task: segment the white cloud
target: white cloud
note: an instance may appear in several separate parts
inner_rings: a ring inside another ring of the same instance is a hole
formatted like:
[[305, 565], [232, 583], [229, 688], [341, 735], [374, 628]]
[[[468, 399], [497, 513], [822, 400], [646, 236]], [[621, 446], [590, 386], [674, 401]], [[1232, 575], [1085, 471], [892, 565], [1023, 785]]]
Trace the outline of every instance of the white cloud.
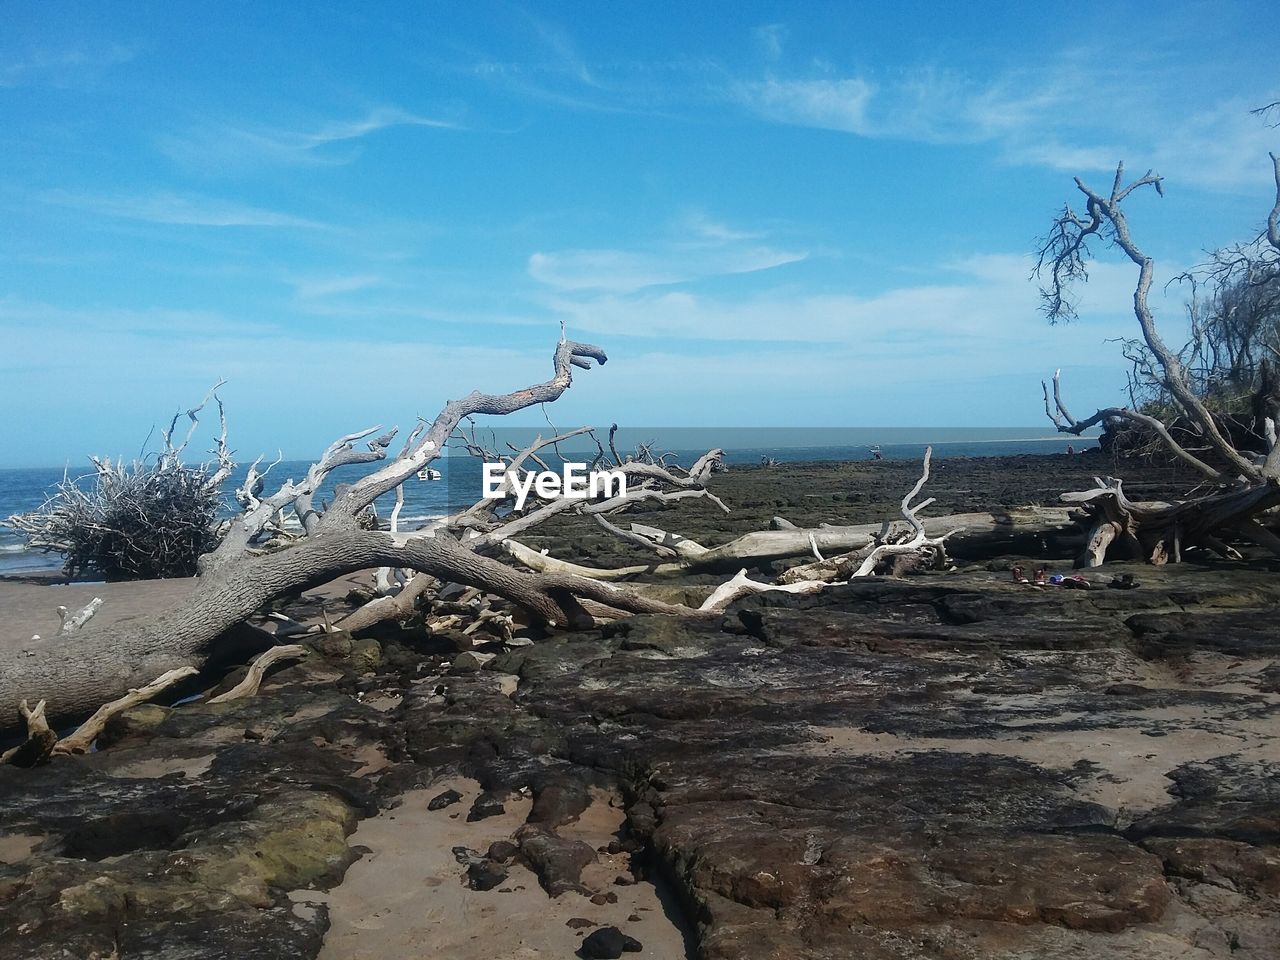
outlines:
[[743, 241], [763, 239], [767, 234], [759, 230], [748, 230], [732, 227], [722, 222], [711, 219], [704, 211], [689, 211], [677, 221], [676, 228], [682, 235], [711, 242]]
[[[169, 335], [181, 337], [193, 334], [245, 335], [263, 332], [272, 328], [259, 322], [251, 323], [233, 320], [215, 311], [160, 308], [138, 309], [101, 305], [73, 308], [45, 302], [7, 296], [0, 298], [0, 329], [6, 329], [7, 335], [23, 329], [38, 330], [97, 331], [110, 334]], [[14, 357], [0, 353], [0, 365]]]
[[[1280, 148], [1280, 133], [1248, 112], [1256, 103], [1234, 99], [1202, 111], [1188, 113], [1165, 126], [1151, 148], [1150, 161], [1142, 160], [1142, 166], [1155, 166], [1176, 190], [1178, 183], [1188, 183], [1217, 190], [1232, 191], [1260, 189], [1266, 191], [1272, 184], [1272, 169], [1267, 154]], [[1261, 196], [1269, 199], [1269, 193], [1263, 192]]]
[[[1038, 422], [1038, 380], [1062, 366], [1070, 398], [1080, 407], [1117, 401], [1125, 363], [1104, 339], [1133, 332], [1127, 305], [1134, 279], [1131, 265], [1095, 264], [1081, 305], [1082, 323], [1051, 329], [1037, 313], [1027, 257], [988, 253], [937, 266], [933, 284], [892, 288], [873, 295], [789, 293], [783, 289], [734, 299], [671, 290], [559, 297], [542, 312], [547, 335], [498, 336], [474, 345], [461, 344], [436, 321], [390, 327], [376, 343], [349, 333], [362, 327], [338, 323], [327, 336], [301, 335], [284, 326], [234, 322], [210, 312], [62, 307], [0, 298], [0, 323], [7, 349], [0, 363], [0, 402], [11, 414], [5, 442], [49, 463], [86, 452], [60, 447], [70, 437], [89, 437], [100, 452], [131, 452], [154, 420], [220, 377], [232, 378], [226, 392], [236, 448], [248, 455], [286, 445], [286, 452], [306, 456], [345, 430], [377, 422], [408, 424], [435, 413], [444, 400], [474, 388], [503, 391], [544, 379], [558, 318], [567, 319], [571, 335], [603, 343], [612, 358], [606, 368], [578, 376], [573, 390], [548, 411], [556, 424], [606, 423], [628, 417], [658, 424], [1010, 424]], [[312, 277], [313, 292], [360, 287], [369, 276]], [[140, 355], [147, 360], [146, 384], [120, 380]], [[502, 320], [460, 313], [453, 319], [491, 324]]]
[[32, 49], [21, 55], [0, 59], [0, 88], [11, 88], [40, 83], [44, 83], [57, 87], [67, 87], [92, 79], [110, 67], [129, 62], [137, 54], [134, 49], [119, 44], [97, 49], [79, 47], [56, 50], [46, 49]]
[[[5, 449], [23, 451], [29, 462], [55, 463], [91, 452], [133, 454], [150, 426], [224, 376], [233, 444], [242, 458], [284, 447], [288, 456], [313, 456], [344, 431], [382, 422], [408, 428], [418, 416], [432, 417], [447, 399], [474, 389], [503, 392], [545, 379], [554, 332], [533, 346], [464, 345], [438, 341], [427, 332], [414, 339], [375, 344], [360, 338], [319, 339], [277, 329], [242, 331], [200, 325], [159, 336], [128, 328], [81, 327], [57, 312], [38, 324], [25, 323], [6, 330], [5, 376], [0, 376], [0, 402], [8, 412]], [[1097, 328], [1052, 329], [1031, 319], [1018, 352], [976, 338], [963, 349], [923, 349], [882, 336], [845, 344], [762, 349], [728, 341], [713, 347], [648, 349], [616, 335], [601, 339], [611, 358], [605, 368], [576, 372], [573, 390], [545, 410], [555, 424], [762, 425], [925, 425], [1038, 423], [1040, 378], [1062, 365], [1069, 396], [1080, 407], [1111, 401], [1123, 366], [1114, 350], [1099, 350]], [[147, 358], [146, 383], [121, 381], [140, 355]], [[533, 410], [521, 422], [541, 422], [542, 412]], [[921, 389], [922, 384], [946, 384], [944, 391]]]
[[874, 86], [861, 78], [780, 80], [771, 78], [761, 81], [742, 82], [734, 87], [736, 97], [764, 118], [784, 123], [843, 131], [867, 136], [874, 135], [866, 111], [875, 92]]
[[161, 224], [191, 226], [325, 229], [325, 225], [313, 220], [266, 209], [199, 195], [159, 192], [143, 195], [101, 195], [63, 191], [52, 191], [39, 196], [45, 202], [104, 216]]
[[623, 293], [650, 287], [681, 283], [714, 276], [748, 273], [766, 270], [805, 259], [806, 253], [763, 247], [724, 249], [690, 248], [649, 253], [618, 250], [572, 250], [546, 253], [536, 252], [529, 257], [528, 270], [531, 277], [544, 285], [565, 291], [594, 290]]
[[[419, 115], [394, 106], [381, 106], [356, 119], [325, 122], [310, 130], [263, 126], [242, 126], [231, 124], [206, 124], [197, 126], [181, 134], [171, 134], [160, 137], [160, 146], [169, 157], [187, 165], [210, 169], [269, 163], [285, 165], [339, 165], [353, 162], [360, 154], [353, 142], [389, 128], [409, 126], [442, 129], [460, 129], [459, 125], [451, 121]], [[347, 150], [324, 149], [337, 144], [348, 144]]]
[[1175, 71], [1135, 68], [1120, 76], [1079, 55], [1064, 55], [1057, 61], [1029, 68], [1008, 68], [996, 76], [979, 78], [934, 67], [922, 67], [888, 77], [861, 75], [838, 76], [826, 65], [816, 75], [740, 81], [729, 86], [729, 97], [759, 117], [773, 122], [841, 131], [868, 138], [901, 139], [937, 144], [994, 144], [1005, 161], [1077, 172], [1112, 170], [1122, 158], [1132, 167], [1155, 167], [1173, 184], [1179, 183], [1216, 191], [1264, 189], [1268, 178], [1267, 151], [1276, 149], [1276, 132], [1248, 111], [1257, 104], [1244, 98], [1184, 88], [1193, 81]]
[[826, 66], [819, 76], [795, 78], [769, 77], [763, 80], [737, 83], [732, 89], [733, 97], [751, 111], [774, 122], [836, 130], [873, 138], [909, 139], [932, 143], [977, 143], [1017, 134], [1068, 102], [1071, 93], [1066, 84], [1044, 74], [1008, 76], [977, 82], [961, 74], [932, 67], [919, 67], [879, 81], [868, 76], [830, 76], [831, 68]]
[[613, 249], [575, 249], [533, 253], [526, 264], [529, 275], [537, 282], [560, 291], [592, 291], [617, 294], [717, 277], [760, 272], [806, 259], [808, 252], [784, 249], [760, 242], [768, 236], [765, 232], [737, 228], [711, 218], [704, 211], [695, 209], [686, 212], [667, 227], [664, 236], [633, 250]]
[[[809, 294], [777, 289], [743, 298], [703, 295], [682, 290], [644, 291], [631, 295], [609, 292], [591, 296], [558, 296], [548, 305], [573, 328], [603, 335], [743, 343], [811, 343], [841, 345], [862, 353], [876, 352], [949, 357], [961, 363], [992, 350], [1018, 352], [1048, 326], [1040, 315], [1037, 285], [1029, 279], [1032, 260], [1016, 255], [980, 255], [942, 265], [932, 271], [939, 281], [922, 285], [894, 287], [870, 296], [851, 293]], [[1090, 281], [1077, 290], [1082, 328], [1107, 329], [1106, 336], [1130, 336], [1129, 310], [1135, 278], [1133, 268], [1121, 263], [1095, 263], [1090, 266]], [[1181, 323], [1180, 290], [1153, 293], [1153, 305], [1164, 311], [1171, 323]]]

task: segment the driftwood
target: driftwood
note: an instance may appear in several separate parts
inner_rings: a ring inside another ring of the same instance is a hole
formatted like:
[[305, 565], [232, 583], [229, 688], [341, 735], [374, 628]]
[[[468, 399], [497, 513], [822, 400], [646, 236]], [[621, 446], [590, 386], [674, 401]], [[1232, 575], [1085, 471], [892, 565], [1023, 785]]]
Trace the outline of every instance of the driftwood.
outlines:
[[1220, 538], [1231, 535], [1242, 537], [1280, 554], [1280, 538], [1250, 518], [1256, 514], [1280, 503], [1280, 488], [1268, 484], [1243, 486], [1183, 502], [1133, 502], [1124, 493], [1121, 479], [1095, 477], [1096, 489], [1062, 495], [1063, 502], [1079, 504], [1082, 509], [1081, 521], [1089, 528], [1085, 547], [1075, 562], [1077, 567], [1101, 566], [1112, 544], [1122, 545], [1129, 558], [1159, 565], [1182, 560], [1184, 551], [1191, 547], [1205, 547], [1231, 560], [1241, 555]]
[[[588, 567], [548, 556], [512, 539], [502, 545], [511, 556], [534, 571], [581, 576], [601, 580], [623, 580], [640, 573], [671, 573], [733, 569], [812, 554], [815, 547], [825, 555], [874, 548], [886, 525], [881, 523], [795, 528], [750, 532], [712, 549], [687, 539], [645, 525], [631, 524], [631, 530], [645, 535], [647, 539], [667, 544], [678, 552], [679, 560], [611, 569]], [[1030, 507], [1022, 509], [945, 515], [921, 520], [926, 537], [938, 537], [956, 530], [951, 542], [970, 543], [1025, 534], [1047, 534], [1075, 532], [1077, 525], [1066, 507]]]
[[[805, 543], [817, 562], [788, 570], [775, 584], [752, 579], [744, 567], [730, 580], [716, 588], [696, 610], [686, 610], [687, 615], [705, 616], [723, 612], [734, 600], [749, 594], [774, 591], [795, 594], [817, 593], [835, 582], [874, 574], [886, 559], [945, 561], [945, 542], [962, 531], [955, 522], [946, 526], [941, 534], [929, 536], [927, 522], [919, 517], [919, 512], [933, 503], [933, 497], [920, 503], [913, 502], [929, 478], [932, 450], [926, 449], [920, 477], [900, 502], [900, 510], [911, 532], [904, 535], [896, 534], [889, 523], [881, 523], [874, 534], [870, 525], [860, 529], [853, 551], [830, 559], [823, 558], [818, 534], [834, 529], [849, 531], [856, 528], [820, 528], [806, 531], [775, 517], [774, 526], [783, 528], [769, 533], [783, 534], [789, 550]], [[638, 572], [681, 570], [704, 564], [712, 551], [688, 540], [645, 525], [632, 524], [632, 533], [650, 544], [658, 544], [682, 558], [680, 562], [647, 567], [600, 570], [558, 560], [510, 540], [506, 544], [509, 554], [534, 569], [602, 580]], [[616, 616], [619, 611], [603, 605], [588, 608], [598, 620]], [[749, 534], [725, 546], [734, 547], [760, 534]], [[932, 521], [937, 526], [953, 518]], [[751, 556], [756, 561], [774, 557]], [[723, 562], [724, 552], [713, 563]]]
[[306, 655], [306, 649], [299, 645], [283, 645], [269, 649], [254, 660], [244, 678], [232, 688], [212, 698], [207, 702], [217, 704], [248, 698], [256, 695], [268, 669], [274, 664], [282, 660], [296, 659]]
[[58, 739], [57, 734], [49, 726], [45, 715], [46, 701], [40, 699], [34, 708], [28, 707], [28, 702], [24, 698], [19, 705], [19, 712], [26, 726], [27, 738], [22, 744], [0, 754], [0, 764], [8, 763], [21, 767], [30, 767], [38, 765], [46, 761], [52, 753]]
[[25, 699], [19, 703], [19, 712], [25, 723], [27, 732], [26, 741], [0, 755], [0, 764], [8, 763], [22, 767], [36, 766], [54, 755], [81, 754], [88, 752], [111, 718], [153, 698], [174, 685], [198, 672], [194, 667], [182, 667], [168, 672], [142, 687], [131, 690], [123, 696], [101, 706], [72, 733], [61, 740], [49, 726], [46, 716], [47, 702], [42, 699], [31, 709]]
[[[360, 519], [369, 506], [436, 460], [462, 420], [478, 415], [503, 415], [556, 399], [570, 386], [573, 368], [587, 369], [608, 359], [599, 347], [562, 339], [553, 353], [553, 376], [547, 381], [498, 395], [475, 392], [446, 404], [433, 421], [420, 423], [409, 435], [397, 456], [387, 456], [396, 432], [373, 427], [346, 435], [330, 446], [300, 481], [288, 480], [266, 495], [255, 465], [253, 482], [241, 488], [243, 511], [231, 521], [219, 546], [201, 560], [197, 587], [181, 608], [119, 624], [103, 625], [100, 618], [71, 633], [2, 646], [0, 656], [0, 705], [43, 699], [52, 724], [76, 719], [169, 671], [189, 671], [258, 650], [233, 649], [228, 634], [274, 599], [358, 571], [385, 567], [476, 588], [518, 607], [529, 621], [566, 629], [589, 626], [595, 622], [580, 600], [588, 599], [625, 612], [688, 612], [686, 608], [652, 599], [637, 592], [569, 574], [523, 572], [488, 556], [507, 536], [567, 510], [601, 514], [626, 508], [630, 503], [708, 496], [702, 485], [722, 456], [712, 450], [685, 474], [652, 462], [620, 464], [637, 489], [603, 503], [557, 500], [500, 517], [493, 502], [429, 529], [397, 533], [367, 529]], [[315, 493], [335, 468], [352, 463], [383, 464], [339, 493], [325, 510], [315, 503]], [[260, 537], [272, 534], [286, 509], [298, 514], [303, 536], [277, 552], [264, 552], [257, 546]], [[17, 731], [22, 718], [15, 712], [0, 716], [0, 733]]]
[[187, 666], [168, 671], [151, 682], [101, 706], [70, 735], [58, 741], [52, 750], [56, 754], [72, 754], [87, 753], [112, 717], [140, 704], [145, 703], [175, 684], [199, 672], [193, 667]]

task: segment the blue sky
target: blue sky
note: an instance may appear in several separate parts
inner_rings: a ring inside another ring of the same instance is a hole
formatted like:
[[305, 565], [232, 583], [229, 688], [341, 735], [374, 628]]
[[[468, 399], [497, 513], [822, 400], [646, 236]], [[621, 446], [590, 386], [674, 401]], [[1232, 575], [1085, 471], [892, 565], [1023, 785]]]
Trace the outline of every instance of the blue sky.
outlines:
[[[342, 432], [376, 423], [410, 423], [473, 387], [502, 391], [545, 376], [562, 319], [573, 337], [603, 344], [612, 358], [547, 411], [558, 425], [970, 426], [1040, 424], [1039, 380], [1061, 365], [1074, 410], [1122, 400], [1124, 362], [1108, 338], [1131, 335], [1132, 270], [1109, 254], [1093, 272], [1077, 324], [1052, 329], [1039, 316], [1027, 257], [1078, 174], [1103, 185], [1117, 160], [1167, 176], [1167, 198], [1134, 197], [1130, 221], [1168, 278], [1210, 248], [1256, 230], [1272, 201], [1267, 154], [1280, 137], [1247, 111], [1279, 96], [1271, 4], [1030, 4], [686, 3], [390, 4], [0, 2], [0, 465], [81, 463], [85, 453], [132, 454], [150, 426], [224, 376], [234, 444], [243, 458], [277, 450], [308, 457]], [[1171, 337], [1182, 320], [1178, 289], [1162, 303]]]

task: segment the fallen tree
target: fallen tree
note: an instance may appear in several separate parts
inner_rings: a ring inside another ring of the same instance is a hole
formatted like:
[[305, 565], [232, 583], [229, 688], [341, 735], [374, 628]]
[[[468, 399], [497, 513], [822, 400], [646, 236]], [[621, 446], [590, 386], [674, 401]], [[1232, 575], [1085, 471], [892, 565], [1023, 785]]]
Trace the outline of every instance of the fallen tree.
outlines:
[[[773, 559], [811, 553], [816, 562], [788, 569], [775, 583], [750, 579], [747, 568], [742, 568], [728, 581], [716, 587], [697, 608], [684, 608], [687, 615], [719, 614], [740, 596], [771, 591], [799, 594], [815, 593], [835, 583], [885, 572], [899, 573], [924, 564], [940, 568], [946, 564], [945, 543], [963, 530], [953, 525], [931, 535], [930, 524], [918, 515], [935, 501], [914, 502], [929, 478], [933, 448], [926, 448], [920, 477], [902, 499], [899, 508], [908, 530], [899, 532], [889, 520], [879, 524], [877, 532], [865, 534], [853, 527], [800, 529], [775, 517], [775, 525], [787, 528], [766, 532], [787, 534], [777, 543], [766, 535], [764, 553], [753, 538], [760, 534], [748, 534], [726, 545], [734, 549], [719, 555], [712, 565], [720, 565], [728, 556], [739, 562], [748, 558], [754, 565]], [[511, 555], [529, 567], [545, 574], [557, 573], [597, 582], [618, 578], [619, 572], [675, 572], [690, 568], [679, 563], [650, 567], [607, 569], [586, 567], [552, 558], [509, 539], [503, 543]], [[632, 524], [626, 539], [645, 548], [677, 555], [695, 563], [712, 551], [685, 539], [648, 526]], [[839, 544], [846, 552], [827, 558], [822, 553], [819, 535], [829, 530], [840, 531], [825, 542]], [[942, 517], [931, 522], [935, 527], [956, 517]], [[742, 544], [756, 543], [756, 553], [750, 553]], [[608, 616], [608, 604], [596, 604]], [[989, 518], [989, 514], [959, 515]]]
[[[515, 559], [534, 571], [573, 574], [601, 580], [626, 580], [642, 573], [669, 574], [733, 569], [808, 555], [814, 551], [846, 553], [875, 547], [886, 530], [884, 522], [802, 528], [775, 517], [774, 529], [749, 532], [717, 547], [707, 547], [687, 538], [648, 525], [631, 524], [630, 530], [653, 547], [675, 551], [676, 557], [661, 562], [613, 568], [590, 567], [552, 557], [513, 539], [504, 540], [503, 548]], [[1022, 509], [954, 514], [922, 519], [926, 535], [934, 537], [955, 529], [954, 542], [978, 542], [1027, 534], [1071, 533], [1078, 527], [1067, 507], [1027, 507]]]
[[[1150, 186], [1163, 197], [1162, 178], [1150, 171], [1126, 185], [1122, 163], [1118, 166], [1110, 193], [1098, 193], [1077, 177], [1074, 182], [1085, 199], [1084, 216], [1067, 205], [1055, 221], [1039, 252], [1037, 275], [1049, 275], [1041, 294], [1049, 321], [1068, 321], [1075, 315], [1069, 292], [1073, 282], [1087, 279], [1088, 240], [1098, 236], [1113, 242], [1139, 270], [1132, 304], [1142, 339], [1142, 364], [1168, 401], [1173, 414], [1165, 417], [1131, 407], [1107, 407], [1081, 420], [1071, 415], [1063, 399], [1059, 372], [1043, 387], [1045, 412], [1060, 432], [1078, 435], [1097, 425], [1132, 424], [1151, 434], [1174, 457], [1204, 480], [1196, 492], [1175, 503], [1137, 503], [1127, 500], [1117, 479], [1098, 478], [1095, 490], [1063, 495], [1064, 502], [1079, 505], [1081, 521], [1088, 531], [1086, 548], [1077, 559], [1077, 566], [1095, 566], [1104, 562], [1113, 544], [1121, 546], [1129, 557], [1158, 564], [1180, 560], [1187, 547], [1205, 548], [1227, 557], [1238, 556], [1226, 541], [1242, 536], [1280, 555], [1280, 539], [1256, 519], [1280, 503], [1280, 448], [1276, 425], [1280, 410], [1265, 402], [1257, 417], [1264, 450], [1237, 446], [1229, 426], [1210, 407], [1179, 354], [1162, 339], [1148, 298], [1154, 276], [1154, 261], [1134, 240], [1123, 205], [1134, 192]], [[1280, 249], [1280, 157], [1272, 154], [1276, 199], [1257, 243], [1270, 251], [1263, 259], [1273, 262]]]
[[[637, 504], [700, 498], [727, 509], [705, 486], [722, 461], [722, 450], [709, 451], [686, 470], [655, 457], [613, 458], [602, 461], [629, 481], [624, 493], [580, 499], [561, 496], [533, 497], [523, 509], [509, 510], [505, 496], [532, 463], [546, 467], [539, 453], [588, 428], [536, 441], [507, 455], [476, 449], [471, 451], [505, 463], [504, 482], [495, 494], [419, 530], [400, 530], [398, 505], [386, 530], [367, 523], [369, 507], [437, 460], [449, 440], [475, 446], [457, 432], [462, 422], [478, 415], [498, 416], [557, 399], [572, 383], [572, 370], [607, 361], [601, 348], [562, 339], [554, 351], [552, 379], [503, 395], [475, 393], [447, 404], [432, 422], [419, 423], [393, 457], [388, 452], [396, 432], [370, 428], [344, 436], [329, 447], [300, 480], [287, 479], [269, 494], [257, 462], [236, 494], [242, 511], [224, 525], [219, 547], [202, 557], [195, 587], [182, 604], [159, 615], [111, 624], [91, 619], [98, 606], [64, 618], [64, 627], [55, 635], [0, 647], [0, 704], [45, 703], [44, 709], [5, 714], [0, 731], [13, 732], [24, 719], [54, 727], [90, 714], [106, 701], [136, 702], [133, 691], [156, 690], [156, 678], [186, 678], [197, 670], [236, 664], [308, 628], [276, 613], [278, 633], [247, 629], [245, 622], [264, 613], [272, 601], [359, 571], [377, 571], [369, 600], [334, 626], [349, 631], [427, 611], [441, 629], [457, 626], [510, 639], [517, 614], [522, 623], [553, 629], [582, 629], [619, 616], [648, 612], [693, 617], [718, 616], [737, 596], [760, 591], [812, 592], [853, 577], [900, 571], [903, 563], [941, 564], [948, 537], [1063, 528], [1067, 521], [1063, 510], [964, 515], [926, 520], [917, 515], [933, 501], [913, 503], [928, 478], [929, 458], [920, 479], [902, 502], [905, 531], [886, 523], [801, 530], [776, 520], [776, 529], [747, 535], [721, 547], [706, 548], [673, 534], [640, 525], [624, 530], [609, 518]], [[740, 571], [697, 606], [670, 602], [644, 583], [617, 585], [612, 573], [541, 559], [514, 539], [547, 519], [573, 512], [679, 569], [731, 566]], [[800, 554], [813, 554], [819, 564], [777, 582], [750, 579], [745, 568]], [[357, 481], [339, 489], [327, 507], [316, 500], [320, 487], [335, 469], [352, 463], [382, 464]], [[500, 560], [503, 549], [522, 563], [514, 567]], [[298, 517], [294, 533], [285, 521], [286, 511]], [[32, 739], [43, 744], [44, 731], [36, 728]]]
[[[50, 725], [89, 714], [104, 702], [123, 696], [172, 670], [237, 659], [252, 651], [226, 637], [274, 598], [328, 582], [347, 573], [380, 567], [411, 570], [446, 583], [469, 585], [506, 599], [546, 625], [573, 628], [594, 623], [578, 598], [590, 599], [627, 612], [678, 612], [684, 610], [611, 585], [559, 574], [524, 573], [483, 554], [482, 549], [496, 543], [493, 533], [483, 531], [485, 510], [479, 505], [446, 525], [408, 533], [368, 529], [360, 517], [377, 498], [392, 491], [440, 457], [446, 442], [464, 418], [480, 415], [503, 415], [558, 398], [571, 385], [573, 368], [587, 369], [608, 359], [599, 347], [562, 339], [554, 351], [552, 379], [505, 394], [473, 393], [447, 404], [432, 422], [419, 424], [393, 459], [386, 454], [396, 432], [379, 433], [376, 427], [350, 434], [333, 443], [300, 481], [287, 480], [269, 497], [255, 494], [256, 465], [242, 491], [243, 511], [232, 520], [219, 546], [201, 560], [198, 584], [183, 606], [157, 616], [106, 626], [94, 623], [47, 638], [7, 644], [0, 651], [0, 704], [45, 700]], [[317, 490], [332, 471], [346, 464], [385, 461], [385, 465], [340, 491], [326, 509], [315, 502]], [[296, 512], [303, 535], [284, 548], [264, 553], [256, 541], [277, 526], [284, 510]], [[649, 479], [643, 497], [662, 498], [653, 465], [636, 465], [634, 472]], [[537, 517], [517, 516], [508, 522], [519, 529], [567, 507], [546, 506]], [[700, 481], [681, 477], [675, 486], [697, 493]], [[472, 532], [465, 543], [451, 535], [452, 526]], [[19, 718], [7, 715], [5, 728], [11, 729]], [[361, 451], [354, 442], [371, 437]]]

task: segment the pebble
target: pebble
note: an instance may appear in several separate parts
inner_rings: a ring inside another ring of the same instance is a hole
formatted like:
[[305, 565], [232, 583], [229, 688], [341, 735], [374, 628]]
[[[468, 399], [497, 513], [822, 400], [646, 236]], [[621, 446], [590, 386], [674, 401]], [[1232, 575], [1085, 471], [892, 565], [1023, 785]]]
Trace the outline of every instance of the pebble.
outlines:
[[640, 952], [643, 948], [639, 941], [624, 934], [615, 926], [599, 928], [583, 940], [580, 950], [582, 956], [596, 960], [618, 960], [624, 952]]
[[429, 801], [427, 810], [434, 811], [453, 805], [462, 799], [462, 794], [455, 790], [450, 789], [441, 793]]
[[514, 842], [507, 840], [499, 840], [492, 843], [488, 849], [487, 855], [489, 859], [499, 863], [506, 863], [513, 859], [517, 853], [519, 848]]
[[507, 879], [508, 873], [506, 867], [488, 860], [471, 863], [467, 870], [468, 883], [472, 890], [487, 891], [493, 889]]
[[486, 664], [495, 659], [496, 655], [472, 650], [461, 652], [454, 660], [451, 668], [456, 672], [477, 672], [483, 669]]
[[468, 822], [473, 822], [501, 815], [505, 812], [504, 800], [501, 796], [490, 792], [486, 792], [479, 795], [473, 803], [467, 818]]

